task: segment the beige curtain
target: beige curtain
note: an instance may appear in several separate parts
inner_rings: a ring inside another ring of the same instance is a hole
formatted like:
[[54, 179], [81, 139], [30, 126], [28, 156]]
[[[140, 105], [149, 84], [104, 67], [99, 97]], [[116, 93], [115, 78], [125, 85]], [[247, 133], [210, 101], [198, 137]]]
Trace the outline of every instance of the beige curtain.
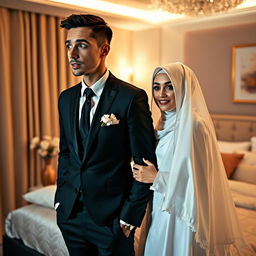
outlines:
[[66, 35], [64, 29], [59, 29], [60, 18], [56, 17], [22, 11], [0, 8], [0, 112], [0, 190], [0, 232], [3, 232], [4, 226], [4, 219], [8, 212], [25, 204], [22, 195], [28, 191], [30, 187], [35, 186], [40, 184], [40, 171], [42, 167], [42, 162], [35, 152], [30, 151], [29, 146], [30, 140], [35, 136], [41, 137], [45, 135], [55, 136], [59, 136], [58, 123], [58, 113], [57, 106], [58, 96], [61, 91], [78, 82], [81, 78], [74, 77], [70, 72], [67, 63], [65, 47], [64, 43]]

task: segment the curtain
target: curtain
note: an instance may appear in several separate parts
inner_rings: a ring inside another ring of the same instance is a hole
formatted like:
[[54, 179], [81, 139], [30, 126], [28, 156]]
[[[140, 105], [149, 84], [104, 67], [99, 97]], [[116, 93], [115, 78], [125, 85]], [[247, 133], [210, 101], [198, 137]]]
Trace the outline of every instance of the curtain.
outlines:
[[42, 168], [42, 161], [37, 154], [29, 149], [29, 145], [32, 138], [36, 136], [42, 137], [46, 135], [53, 136], [59, 136], [57, 103], [60, 92], [70, 86], [75, 84], [82, 79], [71, 74], [66, 56], [65, 43], [66, 31], [59, 28], [61, 18], [46, 15], [33, 13], [24, 11], [0, 8], [0, 114], [0, 134], [1, 138], [0, 149], [0, 232], [1, 238], [4, 227], [4, 220], [7, 214], [12, 210], [25, 204], [22, 195], [30, 190], [28, 189], [41, 183], [39, 172]]

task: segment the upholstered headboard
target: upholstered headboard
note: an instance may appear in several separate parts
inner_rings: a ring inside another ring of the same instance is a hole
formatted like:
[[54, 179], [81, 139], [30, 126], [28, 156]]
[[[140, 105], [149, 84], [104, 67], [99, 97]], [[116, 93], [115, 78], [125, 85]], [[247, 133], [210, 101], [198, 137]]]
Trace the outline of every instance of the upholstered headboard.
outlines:
[[216, 133], [218, 140], [229, 141], [249, 141], [252, 136], [256, 136], [256, 116], [247, 116], [233, 115], [229, 115], [211, 114], [215, 128]]

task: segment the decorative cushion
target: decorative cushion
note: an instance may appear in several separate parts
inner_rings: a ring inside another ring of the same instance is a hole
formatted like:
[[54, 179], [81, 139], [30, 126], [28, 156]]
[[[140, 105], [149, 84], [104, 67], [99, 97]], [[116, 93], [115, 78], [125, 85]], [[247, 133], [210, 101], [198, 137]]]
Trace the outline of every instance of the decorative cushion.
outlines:
[[23, 195], [23, 197], [26, 201], [49, 208], [54, 208], [54, 197], [56, 190], [56, 185], [49, 185], [51, 186], [46, 186], [27, 193]]
[[249, 150], [251, 146], [251, 142], [250, 141], [238, 142], [219, 141], [218, 142], [219, 147], [220, 151], [220, 152], [229, 153], [233, 153], [237, 151], [243, 150], [247, 151]]
[[232, 173], [233, 173], [244, 156], [244, 154], [228, 153], [221, 153], [221, 155], [226, 172], [228, 178], [230, 177]]
[[239, 150], [241, 151], [237, 151], [234, 153], [243, 154], [244, 154], [244, 157], [240, 164], [244, 164], [256, 166], [256, 152], [251, 152], [245, 151]]
[[239, 151], [236, 153], [243, 154], [244, 154], [244, 157], [239, 164], [237, 168], [233, 174], [231, 178], [231, 179], [245, 182], [253, 184], [256, 184], [256, 152]]

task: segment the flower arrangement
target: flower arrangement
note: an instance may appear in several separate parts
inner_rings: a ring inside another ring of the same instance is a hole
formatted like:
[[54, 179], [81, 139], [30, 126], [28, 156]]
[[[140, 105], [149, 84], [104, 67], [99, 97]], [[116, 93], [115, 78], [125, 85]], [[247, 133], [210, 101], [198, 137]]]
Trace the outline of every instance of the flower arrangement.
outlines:
[[40, 141], [39, 137], [36, 137], [32, 138], [30, 145], [30, 149], [35, 149], [37, 152], [41, 157], [42, 158], [46, 160], [49, 159], [53, 158], [59, 151], [59, 139], [58, 137], [44, 136], [43, 135], [43, 139]]

